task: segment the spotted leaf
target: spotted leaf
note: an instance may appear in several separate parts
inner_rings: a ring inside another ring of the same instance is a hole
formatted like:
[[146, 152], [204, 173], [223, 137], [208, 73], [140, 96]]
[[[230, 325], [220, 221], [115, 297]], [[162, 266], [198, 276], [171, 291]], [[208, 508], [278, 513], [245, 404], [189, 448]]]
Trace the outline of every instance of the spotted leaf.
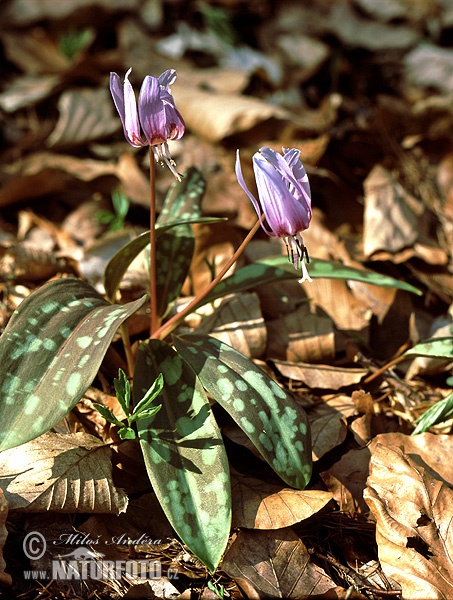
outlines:
[[174, 344], [178, 352], [192, 367], [206, 389], [225, 410], [229, 413], [250, 439], [266, 461], [287, 484], [298, 489], [304, 489], [311, 478], [311, 441], [307, 415], [292, 397], [252, 362], [240, 353], [227, 345], [209, 336], [191, 334], [173, 338]]
[[194, 554], [213, 572], [217, 567], [227, 544], [231, 521], [231, 495], [228, 462], [221, 435], [202, 385], [188, 364], [166, 343], [159, 340], [150, 340], [140, 345], [134, 377], [133, 399], [136, 404], [159, 374], [163, 374], [164, 388], [154, 402], [163, 406], [153, 418], [137, 420], [137, 428], [148, 474], [154, 490], [173, 528]]
[[[238, 269], [230, 276], [224, 279], [192, 309], [195, 311], [203, 305], [228, 294], [242, 292], [257, 286], [275, 281], [294, 280], [299, 279], [300, 275], [288, 261], [284, 255], [265, 259]], [[339, 263], [317, 259], [310, 259], [309, 268], [310, 275], [313, 279], [320, 278], [340, 279], [353, 280], [385, 287], [392, 287], [408, 291], [421, 296], [420, 290], [405, 282], [372, 271], [350, 267]]]
[[0, 340], [0, 361], [3, 379], [0, 383], [0, 450], [11, 448], [32, 440], [47, 431], [62, 419], [77, 403], [96, 375], [105, 354], [118, 327], [146, 302], [146, 297], [124, 305], [111, 305], [88, 284], [75, 278], [55, 280], [44, 285], [22, 302], [11, 318]]
[[434, 358], [446, 358], [451, 359], [453, 356], [453, 337], [443, 337], [431, 338], [417, 344], [406, 352], [404, 356], [426, 356]]

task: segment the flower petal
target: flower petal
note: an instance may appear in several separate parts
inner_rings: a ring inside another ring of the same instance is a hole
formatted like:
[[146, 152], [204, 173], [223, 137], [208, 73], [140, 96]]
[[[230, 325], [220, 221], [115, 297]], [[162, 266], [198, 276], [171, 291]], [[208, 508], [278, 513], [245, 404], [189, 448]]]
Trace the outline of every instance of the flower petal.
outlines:
[[140, 122], [145, 136], [150, 146], [152, 146], [166, 142], [168, 138], [165, 106], [161, 98], [161, 91], [163, 91], [160, 86], [157, 78], [150, 76], [146, 76], [142, 84], [139, 96], [138, 107]]
[[[236, 155], [235, 171], [238, 182], [251, 201], [259, 218], [261, 218], [262, 210], [259, 203], [253, 195], [248, 189], [245, 183], [242, 172], [239, 153], [238, 149]], [[261, 225], [266, 234], [275, 238], [275, 234], [271, 231], [267, 230], [262, 221]]]
[[292, 236], [308, 227], [311, 216], [311, 210], [307, 211], [306, 205], [302, 203], [292, 194], [287, 181], [262, 154], [256, 153], [253, 157], [253, 164], [260, 202], [269, 225], [274, 234], [280, 237]]
[[173, 84], [176, 79], [176, 72], [174, 69], [170, 69], [168, 70], [167, 70], [158, 77], [159, 85], [168, 91], [169, 90], [169, 86]]

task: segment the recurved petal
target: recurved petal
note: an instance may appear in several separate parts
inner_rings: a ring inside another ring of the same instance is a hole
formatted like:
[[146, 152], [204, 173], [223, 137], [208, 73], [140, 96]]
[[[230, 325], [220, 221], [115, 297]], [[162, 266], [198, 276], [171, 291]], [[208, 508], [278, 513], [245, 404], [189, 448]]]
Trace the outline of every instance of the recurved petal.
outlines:
[[173, 84], [176, 79], [176, 72], [174, 69], [171, 69], [167, 70], [158, 77], [159, 85], [168, 90], [169, 86]]

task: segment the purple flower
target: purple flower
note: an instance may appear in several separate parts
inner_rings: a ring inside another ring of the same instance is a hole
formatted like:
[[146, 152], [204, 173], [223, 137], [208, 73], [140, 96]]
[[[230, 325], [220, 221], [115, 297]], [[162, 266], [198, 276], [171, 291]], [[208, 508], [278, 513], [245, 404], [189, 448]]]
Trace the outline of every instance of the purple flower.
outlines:
[[176, 80], [176, 72], [172, 70], [167, 70], [157, 78], [150, 76], [144, 78], [140, 91], [138, 102], [138, 111], [134, 90], [128, 78], [132, 69], [129, 69], [125, 75], [124, 84], [121, 84], [120, 77], [115, 73], [110, 73], [110, 89], [114, 103], [121, 119], [125, 136], [128, 142], [135, 147], [150, 146], [157, 162], [165, 162], [177, 179], [181, 179], [175, 168], [175, 164], [170, 156], [167, 141], [180, 139], [184, 133], [185, 125], [182, 117], [175, 105], [174, 100], [168, 87]]
[[306, 280], [311, 281], [305, 262], [309, 262], [308, 254], [300, 232], [308, 228], [312, 217], [310, 188], [306, 171], [299, 159], [300, 151], [296, 149], [283, 149], [283, 156], [274, 150], [264, 146], [252, 158], [259, 200], [259, 202], [248, 189], [243, 178], [238, 150], [236, 161], [236, 175], [239, 183], [250, 199], [259, 217], [264, 214], [269, 229], [261, 222], [263, 229], [269, 236], [283, 238], [286, 244], [288, 256], [296, 269], [300, 266], [302, 271], [302, 277], [301, 282]]

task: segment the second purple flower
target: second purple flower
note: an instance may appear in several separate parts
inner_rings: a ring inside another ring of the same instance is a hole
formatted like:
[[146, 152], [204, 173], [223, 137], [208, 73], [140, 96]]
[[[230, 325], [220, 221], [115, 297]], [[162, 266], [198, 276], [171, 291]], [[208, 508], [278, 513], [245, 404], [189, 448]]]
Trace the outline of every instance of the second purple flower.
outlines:
[[300, 266], [302, 271], [302, 281], [306, 280], [311, 281], [305, 262], [309, 257], [300, 232], [308, 228], [312, 217], [310, 187], [307, 174], [299, 158], [301, 152], [296, 149], [283, 149], [283, 156], [271, 148], [263, 147], [253, 155], [252, 159], [258, 193], [259, 202], [247, 188], [243, 177], [238, 150], [236, 162], [236, 175], [239, 183], [250, 199], [259, 217], [263, 212], [269, 229], [262, 223], [263, 229], [269, 236], [283, 238], [286, 244], [288, 256], [296, 269]]
[[126, 140], [134, 147], [150, 146], [157, 162], [165, 162], [177, 179], [181, 178], [175, 168], [175, 164], [170, 155], [167, 140], [177, 140], [181, 138], [185, 130], [184, 120], [176, 107], [169, 88], [176, 78], [176, 72], [172, 70], [167, 70], [158, 77], [146, 76], [143, 81], [138, 100], [138, 110], [135, 94], [129, 78], [132, 69], [128, 69], [123, 84], [116, 73], [110, 73], [110, 89], [114, 103], [121, 119]]

